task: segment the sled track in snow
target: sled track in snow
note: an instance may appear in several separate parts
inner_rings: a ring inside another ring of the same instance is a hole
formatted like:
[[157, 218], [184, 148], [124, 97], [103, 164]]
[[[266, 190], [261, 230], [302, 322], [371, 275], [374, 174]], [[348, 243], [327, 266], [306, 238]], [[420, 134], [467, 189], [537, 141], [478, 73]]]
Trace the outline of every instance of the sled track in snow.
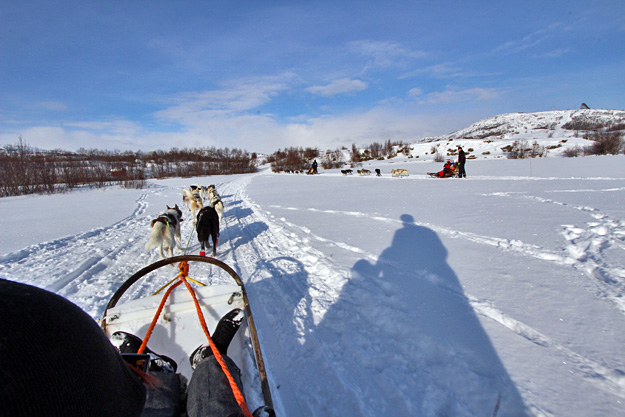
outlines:
[[[575, 205], [541, 197], [516, 193], [494, 193], [490, 194], [507, 198], [528, 199], [547, 204], [559, 205], [586, 213], [593, 219], [582, 226], [567, 224], [562, 225], [561, 233], [568, 242], [558, 253], [546, 251], [540, 248], [532, 249], [527, 247], [525, 251], [527, 255], [564, 265], [569, 265], [594, 280], [595, 287], [600, 297], [609, 299], [625, 314], [625, 262], [618, 263], [619, 256], [613, 256], [614, 260], [605, 254], [610, 250], [615, 250], [621, 254], [625, 254], [625, 220], [612, 219], [594, 207]], [[621, 191], [621, 188], [603, 190], [591, 190], [595, 192], [604, 192]], [[562, 190], [557, 192], [564, 193], [579, 192], [579, 190]]]
[[[595, 208], [571, 205], [533, 196], [519, 196], [513, 193], [495, 193], [491, 195], [509, 197], [533, 199], [544, 203], [561, 205], [589, 213], [595, 220], [587, 223], [586, 227], [564, 224], [562, 233], [569, 243], [559, 250], [555, 251], [521, 241], [455, 230], [427, 223], [415, 222], [415, 224], [431, 229], [440, 234], [453, 238], [461, 238], [479, 244], [495, 247], [503, 251], [507, 251], [563, 266], [568, 266], [580, 271], [595, 280], [595, 287], [598, 295], [615, 303], [621, 311], [625, 314], [625, 265], [613, 264], [602, 254], [609, 246], [625, 251], [625, 220], [614, 220], [602, 214]], [[377, 221], [400, 225], [402, 221], [379, 216], [373, 216], [355, 211], [346, 211], [307, 209], [313, 212], [368, 218]], [[339, 247], [358, 253], [360, 249], [338, 242], [333, 243]], [[296, 208], [275, 205], [270, 207], [288, 210], [300, 210]], [[299, 228], [304, 232], [310, 232], [304, 228]], [[372, 254], [367, 259], [375, 259]], [[319, 240], [326, 239], [315, 237]]]
[[97, 228], [80, 234], [34, 245], [26, 249], [3, 256], [0, 260], [0, 271], [4, 277], [37, 277], [33, 284], [64, 296], [80, 305], [96, 306], [87, 312], [96, 318], [103, 312], [106, 298], [117, 281], [121, 282], [139, 266], [145, 264], [146, 259], [137, 261], [137, 253], [144, 255], [143, 246], [145, 242], [137, 237], [145, 234], [147, 218], [142, 217], [147, 207], [147, 192], [136, 201], [136, 207], [131, 215], [108, 227]]

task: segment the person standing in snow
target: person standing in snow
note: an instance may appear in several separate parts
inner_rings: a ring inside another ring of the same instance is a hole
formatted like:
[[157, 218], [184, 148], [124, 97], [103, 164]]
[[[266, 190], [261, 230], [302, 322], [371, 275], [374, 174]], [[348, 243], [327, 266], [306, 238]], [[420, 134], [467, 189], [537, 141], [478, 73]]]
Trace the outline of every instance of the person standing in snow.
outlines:
[[312, 173], [314, 174], [318, 174], [318, 173], [317, 169], [318, 165], [316, 160], [314, 160], [312, 164]]
[[465, 166], [466, 160], [466, 155], [461, 146], [458, 146], [458, 152], [459, 150], [458, 159], [458, 177], [461, 178], [466, 178]]

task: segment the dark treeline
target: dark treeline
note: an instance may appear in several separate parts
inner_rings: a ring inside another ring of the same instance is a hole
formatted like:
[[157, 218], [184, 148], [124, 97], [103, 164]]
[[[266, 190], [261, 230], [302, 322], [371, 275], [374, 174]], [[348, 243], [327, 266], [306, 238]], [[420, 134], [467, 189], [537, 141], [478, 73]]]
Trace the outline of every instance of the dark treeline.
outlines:
[[352, 145], [351, 158], [352, 163], [356, 163], [369, 160], [383, 160], [387, 158], [391, 158], [397, 156], [397, 151], [405, 153], [407, 156], [409, 153], [409, 147], [401, 141], [391, 141], [390, 139], [383, 143], [374, 142], [366, 147], [362, 151], [358, 149], [355, 144]]
[[[350, 152], [345, 148], [322, 152], [315, 148], [310, 148], [292, 147], [277, 151], [267, 157], [267, 162], [271, 164], [273, 172], [286, 172], [301, 173], [306, 172], [310, 169], [312, 161], [316, 159], [318, 163], [322, 168], [327, 169], [340, 168], [349, 162], [353, 167], [361, 162], [375, 159], [382, 160], [396, 156], [398, 152], [409, 153], [409, 149], [407, 145], [400, 141], [393, 141], [389, 140], [384, 143], [374, 142], [359, 149], [354, 143]], [[349, 161], [345, 161], [345, 154], [348, 154]]]
[[26, 145], [20, 137], [17, 144], [0, 149], [0, 196], [11, 196], [36, 193], [52, 193], [70, 190], [79, 186], [100, 187], [116, 184], [126, 187], [139, 188], [144, 187], [148, 178], [184, 177], [256, 172], [256, 155], [237, 149], [196, 148], [192, 149], [180, 149], [174, 148], [168, 151], [134, 152], [107, 151], [94, 149], [80, 149], [76, 152], [69, 152], [60, 150], [44, 151], [34, 149]]
[[308, 148], [304, 149], [300, 147], [290, 147], [283, 150], [279, 150], [275, 152], [267, 157], [267, 162], [271, 164], [272, 170], [274, 172], [304, 172], [310, 169], [312, 161], [320, 156], [320, 151], [315, 148]]

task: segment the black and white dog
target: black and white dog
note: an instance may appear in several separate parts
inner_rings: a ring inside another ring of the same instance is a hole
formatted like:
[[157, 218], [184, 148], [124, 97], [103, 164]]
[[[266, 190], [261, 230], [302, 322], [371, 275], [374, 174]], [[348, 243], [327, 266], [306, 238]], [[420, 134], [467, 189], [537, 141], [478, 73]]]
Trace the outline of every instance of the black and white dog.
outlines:
[[211, 246], [209, 242], [209, 237], [212, 237], [213, 245], [212, 256], [216, 257], [216, 246], [218, 242], [219, 234], [219, 217], [217, 211], [212, 206], [205, 206], [199, 212], [196, 221], [196, 228], [198, 239], [201, 245], [201, 250], [200, 255], [204, 255], [205, 248]]
[[174, 208], [167, 206], [167, 211], [159, 216], [151, 222], [151, 231], [149, 239], [145, 246], [145, 250], [149, 251], [159, 246], [160, 257], [165, 258], [164, 250], [171, 257], [173, 257], [173, 251], [177, 243], [179, 248], [181, 245], [180, 223], [182, 220], [182, 212], [176, 204]]

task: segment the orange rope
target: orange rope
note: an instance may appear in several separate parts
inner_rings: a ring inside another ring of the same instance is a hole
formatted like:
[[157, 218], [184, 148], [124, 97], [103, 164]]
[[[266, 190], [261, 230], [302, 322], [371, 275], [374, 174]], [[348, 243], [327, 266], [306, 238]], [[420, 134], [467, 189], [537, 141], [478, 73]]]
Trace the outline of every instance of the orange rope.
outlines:
[[164, 295], [162, 299], [158, 309], [148, 330], [142, 344], [139, 349], [137, 353], [142, 354], [146, 347], [149, 339], [153, 331], [167, 299], [171, 293], [176, 287], [183, 282], [179, 281], [178, 282], [169, 287], [169, 288]]
[[213, 342], [206, 324], [206, 321], [198, 301], [194, 290], [186, 279], [189, 269], [188, 263], [184, 261], [179, 264], [180, 271], [177, 277], [180, 280], [171, 286], [164, 295], [162, 300], [140, 348], [137, 353], [142, 353], [146, 347], [148, 341], [161, 313], [167, 299], [173, 290], [175, 288], [183, 282], [193, 299], [201, 326], [207, 338], [213, 354], [218, 362], [228, 380], [236, 400], [244, 414], [248, 417], [253, 417], [246, 403], [244, 396], [234, 380], [221, 354], [216, 347]]
[[236, 400], [245, 415], [249, 417], [253, 417], [246, 403], [244, 396], [234, 380], [221, 354], [216, 347], [210, 336], [205, 320], [204, 316], [194, 291], [190, 284], [186, 281], [185, 277], [181, 277], [181, 279], [184, 283], [189, 291], [194, 301], [200, 322], [200, 323], [209, 342], [209, 345], [215, 357], [225, 374], [225, 375], [229, 382]]

